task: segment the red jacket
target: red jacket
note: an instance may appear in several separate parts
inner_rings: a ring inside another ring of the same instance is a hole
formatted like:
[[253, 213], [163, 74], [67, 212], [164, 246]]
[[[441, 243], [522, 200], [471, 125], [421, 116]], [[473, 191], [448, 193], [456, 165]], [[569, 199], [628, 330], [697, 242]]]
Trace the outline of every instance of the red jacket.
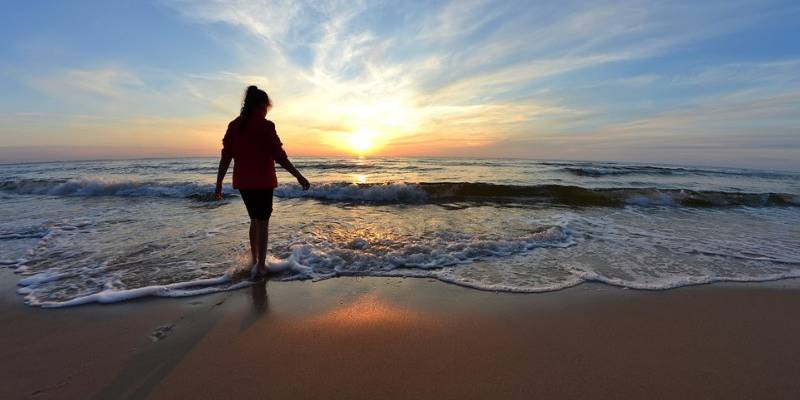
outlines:
[[273, 122], [259, 117], [248, 117], [246, 123], [241, 127], [241, 116], [229, 123], [223, 142], [222, 157], [234, 159], [233, 182], [233, 189], [272, 189], [277, 187], [277, 178], [275, 170], [275, 161], [281, 162], [287, 159]]

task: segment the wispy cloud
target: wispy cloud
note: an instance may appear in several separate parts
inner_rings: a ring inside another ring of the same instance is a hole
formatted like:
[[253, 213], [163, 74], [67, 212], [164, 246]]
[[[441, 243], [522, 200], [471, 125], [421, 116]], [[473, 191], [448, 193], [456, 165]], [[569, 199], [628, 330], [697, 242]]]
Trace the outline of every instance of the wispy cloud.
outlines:
[[[635, 143], [653, 146], [666, 145], [670, 142], [677, 143], [708, 141], [724, 146], [730, 145], [736, 137], [747, 136], [754, 139], [754, 143], [772, 135], [776, 135], [790, 139], [783, 144], [800, 150], [800, 90], [792, 90], [781, 93], [761, 95], [748, 92], [737, 95], [727, 95], [709, 99], [703, 104], [662, 113], [649, 117], [604, 127], [593, 141], [622, 145]], [[794, 134], [787, 137], [787, 133]]]
[[[498, 140], [512, 132], [520, 133], [547, 114], [569, 118], [593, 112], [528, 96], [520, 89], [559, 75], [604, 65], [663, 55], [676, 47], [731, 31], [758, 18], [752, 13], [743, 20], [741, 12], [754, 8], [753, 2], [703, 4], [693, 7], [647, 2], [599, 2], [587, 4], [501, 3], [482, 1], [446, 2], [427, 15], [414, 10], [415, 4], [405, 5], [402, 13], [420, 18], [397, 21], [386, 3], [346, 2], [274, 2], [171, 2], [182, 14], [198, 22], [230, 24], [266, 41], [264, 63], [272, 76], [283, 82], [273, 89], [285, 100], [280, 117], [289, 132], [299, 133], [310, 126], [336, 126], [343, 132], [329, 132], [333, 143], [337, 136], [365, 124], [391, 134], [386, 142], [401, 141], [400, 137], [435, 131], [444, 138], [470, 129], [493, 133]], [[655, 74], [642, 74], [616, 82], [622, 85], [640, 85], [655, 81]], [[308, 62], [294, 61], [285, 56], [271, 59], [274, 54], [287, 55], [299, 47], [310, 49]], [[714, 23], [707, 23], [707, 14], [715, 15]], [[388, 29], [392, 35], [382, 35]]]
[[624, 122], [596, 126], [584, 131], [566, 130], [533, 138], [516, 138], [503, 145], [533, 149], [531, 156], [550, 158], [549, 154], [560, 154], [560, 158], [587, 159], [610, 159], [626, 161], [648, 161], [702, 165], [709, 164], [764, 168], [800, 169], [800, 101], [800, 89], [791, 89], [777, 93], [740, 92], [734, 95], [728, 94], [705, 98], [703, 102]]
[[140, 87], [143, 83], [135, 74], [123, 68], [112, 66], [98, 68], [82, 69], [64, 69], [58, 72], [35, 76], [31, 78], [33, 84], [40, 89], [50, 92], [62, 94], [71, 94], [75, 92], [113, 97], [122, 95], [132, 88]]
[[685, 85], [702, 85], [706, 86], [715, 85], [746, 85], [770, 83], [776, 83], [781, 85], [800, 82], [800, 58], [787, 59], [753, 62], [745, 62], [727, 63], [705, 67], [697, 73], [677, 76], [672, 79], [672, 84]]

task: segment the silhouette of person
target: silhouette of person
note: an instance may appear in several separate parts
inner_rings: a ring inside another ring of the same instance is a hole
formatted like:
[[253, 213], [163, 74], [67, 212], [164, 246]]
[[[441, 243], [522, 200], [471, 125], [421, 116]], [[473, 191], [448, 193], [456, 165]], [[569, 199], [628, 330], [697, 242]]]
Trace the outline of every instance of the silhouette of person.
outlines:
[[275, 168], [276, 162], [293, 175], [305, 191], [310, 187], [310, 183], [294, 166], [289, 160], [276, 131], [275, 123], [265, 118], [272, 102], [266, 92], [254, 86], [249, 86], [246, 91], [240, 115], [230, 123], [222, 141], [223, 145], [218, 171], [214, 196], [216, 200], [222, 200], [222, 184], [232, 159], [234, 160], [233, 181], [233, 188], [238, 189], [251, 220], [249, 234], [253, 268], [252, 279], [267, 276], [266, 257], [268, 238], [268, 223], [273, 210], [272, 204], [273, 192], [278, 183]]

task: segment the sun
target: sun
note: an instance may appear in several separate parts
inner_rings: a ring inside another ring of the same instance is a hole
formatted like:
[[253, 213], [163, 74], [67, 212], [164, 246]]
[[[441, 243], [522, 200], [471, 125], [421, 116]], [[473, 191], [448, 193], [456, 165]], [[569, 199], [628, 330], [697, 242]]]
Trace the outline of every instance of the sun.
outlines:
[[374, 147], [374, 142], [373, 138], [376, 136], [376, 132], [366, 129], [359, 129], [351, 134], [349, 138], [349, 145], [352, 150], [357, 153], [362, 154], [367, 152]]

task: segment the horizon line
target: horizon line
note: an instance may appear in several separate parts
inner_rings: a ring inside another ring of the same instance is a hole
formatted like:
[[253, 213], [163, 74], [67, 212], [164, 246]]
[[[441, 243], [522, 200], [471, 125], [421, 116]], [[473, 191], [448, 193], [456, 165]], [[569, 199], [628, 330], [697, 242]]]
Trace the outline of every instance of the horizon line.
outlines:
[[[510, 157], [491, 157], [427, 155], [411, 156], [400, 156], [378, 155], [372, 156], [344, 155], [340, 156], [332, 155], [297, 155], [290, 158], [310, 158], [333, 159], [337, 158], [352, 159], [460, 159], [487, 160], [509, 160], [573, 162], [619, 164], [634, 164], [673, 167], [708, 168], [731, 169], [770, 172], [785, 172], [800, 173], [800, 169], [741, 167], [727, 165], [695, 164], [683, 164], [663, 162], [630, 161], [620, 160], [582, 159], [538, 158]], [[134, 161], [143, 160], [194, 159], [206, 158], [217, 159], [216, 155], [168, 155], [158, 156], [106, 158], [87, 158], [22, 161], [4, 161], [0, 158], [0, 166], [35, 164], [82, 162]], [[79, 148], [83, 146], [0, 146], [0, 150], [14, 148], [33, 148], [43, 147]], [[107, 146], [113, 148], [117, 147]]]

